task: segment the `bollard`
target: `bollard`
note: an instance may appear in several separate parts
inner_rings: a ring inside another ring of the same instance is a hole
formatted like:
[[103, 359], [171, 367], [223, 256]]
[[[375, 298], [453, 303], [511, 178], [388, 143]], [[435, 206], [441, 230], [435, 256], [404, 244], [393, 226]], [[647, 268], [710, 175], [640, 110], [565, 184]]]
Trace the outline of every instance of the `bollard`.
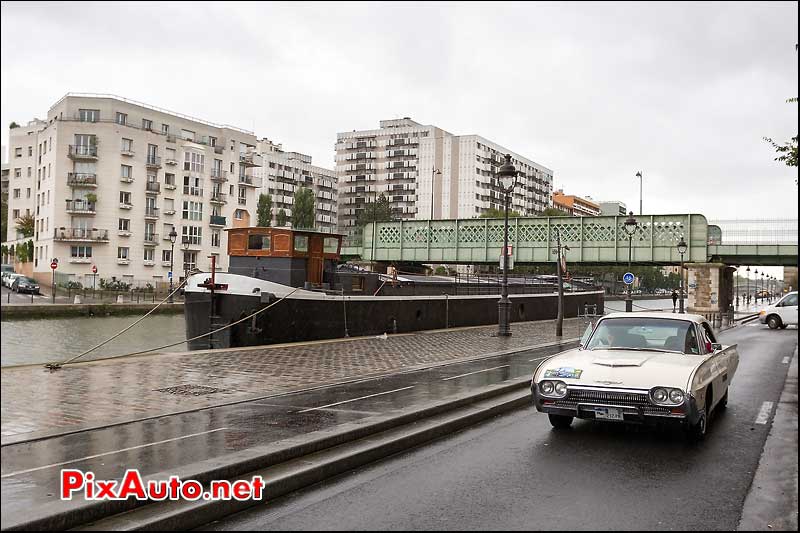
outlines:
[[80, 304], [82, 303], [82, 299], [80, 295], [78, 294], [77, 293], [74, 297], [74, 304]]
[[118, 294], [117, 297], [117, 303], [120, 304], [124, 303], [124, 297], [122, 294]]

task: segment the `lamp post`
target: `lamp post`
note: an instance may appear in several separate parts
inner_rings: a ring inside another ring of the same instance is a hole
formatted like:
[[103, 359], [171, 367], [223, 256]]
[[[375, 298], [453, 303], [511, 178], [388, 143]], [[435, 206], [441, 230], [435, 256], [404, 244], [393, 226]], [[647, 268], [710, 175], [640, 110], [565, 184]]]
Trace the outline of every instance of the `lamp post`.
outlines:
[[190, 245], [189, 241], [188, 236], [184, 236], [182, 240], [182, 247], [184, 251], [183, 264], [184, 262], [184, 284], [188, 279], [188, 265], [187, 256]]
[[563, 337], [563, 320], [564, 316], [563, 293], [563, 275], [564, 271], [563, 256], [563, 252], [569, 251], [569, 246], [561, 246], [560, 233], [559, 228], [555, 227], [557, 246], [553, 251], [556, 255], [557, 267], [558, 291], [558, 310], [556, 326], [556, 337]]
[[173, 293], [174, 263], [174, 247], [177, 237], [177, 233], [173, 225], [172, 228], [168, 236], [171, 243], [170, 266], [169, 291], [169, 303], [173, 303]]
[[[643, 213], [642, 208], [642, 175], [641, 171], [637, 171], [636, 175], [640, 180], [640, 217]], [[632, 216], [632, 211], [631, 214]]]
[[[632, 239], [638, 225], [637, 221], [633, 216], [633, 212], [629, 211], [629, 217], [625, 220], [623, 228], [628, 237], [629, 241], [629, 253], [628, 270], [630, 273], [632, 262]], [[632, 312], [632, 300], [631, 291], [633, 282], [627, 285], [627, 290], [625, 303], [626, 307], [626, 312]]]
[[757, 269], [754, 270], [755, 284], [755, 293], [754, 300], [756, 304], [758, 304], [759, 296], [759, 273]]
[[434, 220], [434, 183], [436, 175], [441, 175], [441, 171], [439, 169], [435, 169], [432, 171], [431, 190], [431, 209], [430, 220]]
[[750, 269], [749, 265], [746, 269], [746, 304], [749, 305], [750, 303], [749, 283], [750, 273]]
[[760, 288], [762, 304], [764, 302], [765, 298], [763, 292], [764, 294], [765, 288], [765, 274], [762, 268], [761, 277], [761, 283]]
[[[501, 298], [498, 304], [498, 313], [499, 317], [498, 336], [505, 337], [511, 336], [510, 323], [510, 314], [511, 304], [508, 297], [508, 283], [507, 279], [508, 267], [508, 229], [509, 207], [510, 195], [514, 188], [516, 183], [517, 171], [511, 161], [511, 155], [506, 153], [504, 164], [497, 170], [497, 176], [501, 182], [500, 188], [504, 195], [504, 204], [505, 208], [504, 219], [504, 244], [502, 252], [503, 264], [503, 277]], [[504, 186], [509, 178], [511, 182], [509, 186]]]
[[683, 235], [677, 245], [677, 249], [681, 257], [680, 264], [679, 302], [679, 313], [684, 315], [684, 255], [688, 249], [687, 243], [685, 241]]

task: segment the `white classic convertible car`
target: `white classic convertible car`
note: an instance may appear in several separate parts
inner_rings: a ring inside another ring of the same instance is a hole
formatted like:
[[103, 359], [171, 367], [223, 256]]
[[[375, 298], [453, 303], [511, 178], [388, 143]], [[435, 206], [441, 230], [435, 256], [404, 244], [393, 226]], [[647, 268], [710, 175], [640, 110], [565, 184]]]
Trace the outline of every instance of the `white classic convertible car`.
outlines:
[[717, 343], [710, 324], [700, 315], [662, 313], [614, 313], [601, 318], [594, 328], [588, 328], [578, 348], [558, 354], [544, 361], [534, 373], [531, 385], [533, 400], [537, 410], [548, 414], [551, 424], [558, 429], [569, 427], [575, 417], [587, 419], [633, 423], [673, 422], [683, 426], [689, 438], [695, 440], [703, 438], [710, 415], [714, 409], [723, 409], [727, 404], [729, 387], [738, 366], [739, 358], [736, 345], [726, 346]]

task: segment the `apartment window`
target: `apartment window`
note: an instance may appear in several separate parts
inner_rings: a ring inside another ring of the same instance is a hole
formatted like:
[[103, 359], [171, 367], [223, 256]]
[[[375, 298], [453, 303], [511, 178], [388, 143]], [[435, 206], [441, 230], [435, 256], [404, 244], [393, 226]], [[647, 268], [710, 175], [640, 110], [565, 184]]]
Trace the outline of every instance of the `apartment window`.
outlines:
[[164, 177], [164, 181], [165, 185], [170, 185], [174, 186], [175, 184], [175, 174], [165, 173]]
[[202, 236], [202, 228], [198, 226], [182, 226], [182, 243], [188, 240], [189, 244], [196, 245], [200, 245]]
[[166, 135], [169, 134], [169, 125], [165, 124], [162, 124], [162, 133]]
[[92, 258], [92, 246], [71, 246], [71, 258]]
[[95, 109], [79, 109], [79, 120], [83, 122], [97, 122], [100, 117], [100, 111]]
[[118, 227], [119, 231], [130, 231], [130, 219], [118, 219]]
[[129, 256], [129, 247], [118, 247], [118, 259], [128, 260]]
[[166, 148], [166, 158], [169, 160], [176, 160], [176, 150], [171, 148]]
[[131, 194], [130, 192], [120, 191], [119, 196], [120, 204], [125, 205], [132, 205], [131, 202]]
[[181, 138], [185, 140], [195, 141], [194, 140], [195, 133], [193, 131], [189, 130], [182, 129], [181, 132]]
[[167, 249], [163, 249], [165, 250], [162, 250], [162, 262], [171, 262], [172, 258], [172, 251]]
[[16, 148], [15, 149], [15, 157], [22, 157], [22, 148], [20, 147]]
[[[28, 200], [31, 196], [31, 190], [32, 189], [28, 188], [26, 190], [26, 198], [28, 198]], [[42, 197], [42, 201], [44, 199], [43, 195]], [[43, 202], [42, 203], [43, 205]]]
[[210, 135], [209, 139], [209, 143], [211, 147], [216, 147], [217, 145], [217, 138], [215, 137], [211, 137]]
[[27, 167], [27, 177], [32, 177], [32, 167]]
[[130, 181], [133, 179], [132, 176], [132, 167], [128, 165], [121, 165], [121, 178], [124, 180]]
[[121, 143], [121, 150], [125, 152], [132, 152], [133, 150], [132, 146], [133, 144], [133, 140], [124, 138], [122, 138]]
[[157, 155], [158, 146], [156, 145], [148, 144], [147, 151], [147, 164], [154, 164], [158, 162]]
[[203, 206], [202, 202], [184, 201], [183, 202], [182, 218], [188, 220], [193, 220], [198, 221], [202, 220], [202, 210]]
[[184, 170], [201, 173], [205, 172], [204, 171], [204, 155], [193, 152], [185, 152], [184, 165]]
[[223, 176], [222, 175], [221, 168], [222, 164], [222, 160], [216, 159], [214, 159], [213, 162], [212, 172], [212, 176], [219, 177]]
[[189, 251], [184, 251], [183, 255], [184, 261], [184, 271], [191, 271], [195, 269], [197, 264], [197, 253]]
[[234, 185], [230, 185], [229, 188], [229, 195], [232, 196], [234, 195]]
[[246, 193], [247, 189], [244, 187], [239, 187], [238, 190], [238, 198], [240, 202], [242, 202], [246, 201]]
[[21, 189], [14, 189], [13, 192], [13, 198], [18, 199], [22, 196], [20, 196], [21, 192]]
[[211, 233], [211, 246], [214, 247], [219, 247], [220, 245], [220, 231], [218, 230], [213, 230]]
[[116, 114], [116, 120], [115, 118], [116, 123], [122, 125], [126, 125], [127, 123], [127, 114], [118, 112]]
[[30, 158], [33, 154], [32, 146], [28, 146], [28, 155]]
[[14, 209], [12, 214], [14, 219], [16, 219], [20, 217], [20, 213], [19, 209]]
[[147, 119], [142, 119], [142, 129], [148, 131], [152, 131], [152, 121]]
[[154, 254], [155, 250], [152, 248], [145, 248], [143, 251], [143, 260], [153, 262], [155, 257]]
[[20, 178], [21, 176], [21, 168], [15, 168], [14, 171], [14, 177], [16, 178]]

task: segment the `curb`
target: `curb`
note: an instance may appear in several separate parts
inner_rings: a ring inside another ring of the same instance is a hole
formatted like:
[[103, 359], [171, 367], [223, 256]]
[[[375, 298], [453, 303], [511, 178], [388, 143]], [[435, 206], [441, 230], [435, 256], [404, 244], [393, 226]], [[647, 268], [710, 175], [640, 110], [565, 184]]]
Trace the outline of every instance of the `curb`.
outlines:
[[[266, 479], [274, 479], [264, 494], [270, 499], [345, 471], [412, 447], [529, 402], [527, 388], [531, 380], [527, 377], [483, 388], [480, 392], [463, 393], [443, 402], [432, 402], [403, 412], [399, 415], [375, 417], [371, 422], [360, 421], [262, 446], [252, 448], [178, 468], [166, 473], [157, 473], [145, 477], [143, 481], [167, 479], [172, 474], [184, 479], [194, 479], [205, 484], [212, 480], [229, 479], [269, 468]], [[79, 502], [66, 510], [60, 501], [35, 507], [19, 522], [2, 526], [4, 531], [72, 529], [96, 521], [98, 527], [110, 528], [108, 521], [114, 520], [114, 529], [149, 527], [145, 524], [125, 525], [135, 514], [153, 518], [145, 519], [157, 529], [194, 527], [184, 522], [167, 521], [158, 513], [167, 506], [170, 515], [175, 514], [173, 507], [208, 505], [216, 518], [250, 505], [257, 505], [260, 501], [172, 502], [126, 501]], [[308, 462], [312, 454], [335, 452], [336, 447], [355, 444], [364, 439], [373, 442], [359, 445], [356, 451], [332, 453], [334, 457], [315, 466], [314, 460]], [[302, 458], [303, 468], [282, 478], [274, 478], [281, 464]], [[411, 427], [410, 433], [402, 438], [379, 439], [381, 433], [395, 431], [404, 426]], [[203, 517], [199, 525], [209, 522], [208, 514], [190, 510], [193, 521], [195, 514]], [[447, 418], [448, 413], [454, 420], [437, 422], [436, 417]], [[489, 406], [474, 406], [487, 401]], [[42, 516], [34, 517], [38, 509]], [[514, 398], [499, 398], [508, 395]], [[49, 514], [48, 507], [54, 507]]]

